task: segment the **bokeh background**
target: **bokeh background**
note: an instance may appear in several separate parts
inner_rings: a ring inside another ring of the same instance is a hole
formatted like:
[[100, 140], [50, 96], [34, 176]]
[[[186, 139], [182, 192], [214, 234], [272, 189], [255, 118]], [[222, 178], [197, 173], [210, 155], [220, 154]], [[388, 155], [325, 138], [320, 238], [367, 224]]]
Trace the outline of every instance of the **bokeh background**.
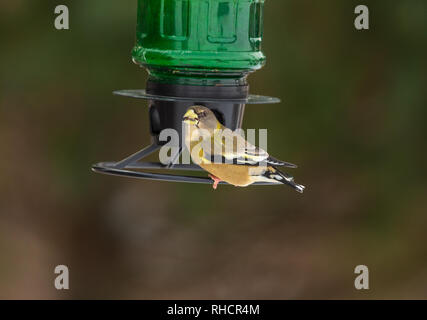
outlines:
[[[249, 77], [252, 93], [281, 97], [281, 105], [247, 106], [244, 124], [246, 128], [269, 128], [269, 152], [280, 158], [300, 165], [293, 173], [308, 188], [303, 196], [285, 187], [253, 187], [242, 189], [222, 185], [216, 192], [207, 186], [133, 180], [96, 174], [90, 171], [91, 164], [102, 160], [118, 160], [148, 144], [149, 140], [146, 102], [111, 95], [114, 89], [143, 88], [148, 74], [131, 62], [130, 52], [135, 40], [136, 1], [77, 0], [47, 1], [13, 0], [0, 3], [0, 298], [53, 298], [62, 299], [85, 298], [260, 298], [285, 299], [302, 298], [427, 298], [427, 186], [426, 182], [427, 96], [427, 3], [421, 0], [393, 1], [365, 1], [370, 10], [370, 31], [356, 31], [353, 25], [355, 7], [360, 1], [266, 0], [263, 50], [268, 59], [267, 66]], [[54, 7], [64, 3], [70, 8], [70, 31], [58, 31], [53, 27]], [[356, 291], [353, 286], [355, 265], [366, 264], [370, 271], [370, 291]], [[55, 265], [66, 264], [70, 270], [70, 291], [58, 291], [53, 287]]]

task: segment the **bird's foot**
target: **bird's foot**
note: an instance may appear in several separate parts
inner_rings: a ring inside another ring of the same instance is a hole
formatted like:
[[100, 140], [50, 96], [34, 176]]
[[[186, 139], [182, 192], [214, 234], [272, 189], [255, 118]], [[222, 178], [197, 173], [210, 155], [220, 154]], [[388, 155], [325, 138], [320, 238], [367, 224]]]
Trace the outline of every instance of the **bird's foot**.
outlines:
[[214, 181], [213, 185], [213, 189], [216, 190], [218, 185], [218, 183], [222, 181], [221, 179], [213, 175], [209, 174], [209, 177]]

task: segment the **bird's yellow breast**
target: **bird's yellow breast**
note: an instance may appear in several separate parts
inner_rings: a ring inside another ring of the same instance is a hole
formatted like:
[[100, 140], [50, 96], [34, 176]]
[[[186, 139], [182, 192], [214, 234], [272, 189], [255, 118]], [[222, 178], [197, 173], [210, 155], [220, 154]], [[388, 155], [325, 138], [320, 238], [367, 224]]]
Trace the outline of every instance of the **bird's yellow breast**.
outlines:
[[[205, 170], [224, 181], [235, 186], [239, 186], [244, 187], [250, 185], [256, 181], [250, 177], [254, 175], [254, 174], [258, 173], [258, 174], [265, 170], [264, 168], [260, 167], [253, 167], [244, 165], [222, 164], [216, 164], [212, 163], [208, 164], [201, 163], [200, 166]], [[254, 171], [260, 171], [258, 172]]]

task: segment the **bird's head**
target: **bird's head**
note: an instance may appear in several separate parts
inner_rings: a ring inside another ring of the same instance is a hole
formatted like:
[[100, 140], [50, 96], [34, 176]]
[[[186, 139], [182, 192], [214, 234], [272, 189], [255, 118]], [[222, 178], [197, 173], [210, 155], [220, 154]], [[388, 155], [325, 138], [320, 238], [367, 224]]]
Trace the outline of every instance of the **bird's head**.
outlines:
[[218, 128], [219, 123], [213, 112], [209, 109], [203, 106], [191, 106], [183, 116], [183, 122], [191, 126], [194, 126], [199, 129], [204, 129], [210, 131]]

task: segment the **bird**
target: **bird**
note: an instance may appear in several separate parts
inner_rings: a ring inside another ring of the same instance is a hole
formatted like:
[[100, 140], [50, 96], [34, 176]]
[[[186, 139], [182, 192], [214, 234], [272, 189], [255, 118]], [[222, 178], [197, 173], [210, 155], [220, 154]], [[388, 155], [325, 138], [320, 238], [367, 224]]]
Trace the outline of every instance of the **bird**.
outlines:
[[213, 189], [217, 189], [218, 183], [222, 181], [238, 187], [246, 187], [257, 182], [267, 182], [287, 185], [299, 192], [303, 193], [305, 186], [295, 183], [294, 178], [290, 175], [277, 169], [278, 166], [292, 168], [298, 167], [291, 163], [282, 161], [274, 158], [262, 149], [251, 144], [242, 137], [238, 132], [228, 129], [219, 122], [213, 111], [204, 106], [196, 105], [188, 108], [183, 117], [184, 133], [185, 146], [190, 153], [192, 161], [209, 173], [209, 177], [213, 180]]

